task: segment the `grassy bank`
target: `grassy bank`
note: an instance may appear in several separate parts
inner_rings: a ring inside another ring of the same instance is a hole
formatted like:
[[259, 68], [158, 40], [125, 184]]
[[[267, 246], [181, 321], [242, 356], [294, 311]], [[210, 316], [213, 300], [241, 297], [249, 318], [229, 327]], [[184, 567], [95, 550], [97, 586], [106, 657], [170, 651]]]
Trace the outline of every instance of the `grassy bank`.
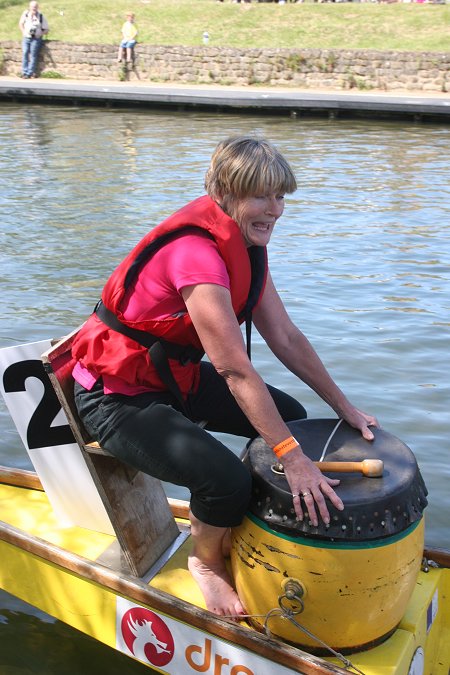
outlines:
[[[448, 51], [450, 46], [450, 5], [407, 4], [331, 3], [320, 4], [311, 2], [278, 4], [270, 3], [234, 4], [229, 0], [220, 3], [214, 0], [95, 0], [41, 0], [40, 8], [50, 22], [51, 39], [81, 43], [118, 43], [125, 10], [135, 11], [140, 43], [163, 45], [202, 45], [203, 32], [209, 32], [209, 46], [251, 47], [332, 48], [425, 51]], [[0, 0], [0, 40], [21, 39], [17, 21], [29, 0]]]

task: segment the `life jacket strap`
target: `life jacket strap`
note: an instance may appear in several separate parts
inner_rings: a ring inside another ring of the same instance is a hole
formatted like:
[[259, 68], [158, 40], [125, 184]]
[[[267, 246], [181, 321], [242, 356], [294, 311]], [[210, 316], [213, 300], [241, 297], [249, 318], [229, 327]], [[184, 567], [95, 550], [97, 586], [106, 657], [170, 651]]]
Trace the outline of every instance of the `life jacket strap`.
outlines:
[[160, 343], [163, 347], [168, 358], [178, 360], [181, 365], [185, 365], [188, 363], [199, 363], [205, 352], [191, 345], [183, 345], [171, 342], [145, 331], [131, 327], [121, 322], [114, 313], [105, 306], [101, 299], [93, 310], [100, 320], [113, 330], [129, 337], [141, 345], [149, 349], [156, 343]]
[[149, 350], [149, 354], [160, 378], [167, 388], [176, 398], [186, 413], [186, 405], [179, 387], [172, 372], [168, 359], [170, 358], [178, 360], [181, 365], [185, 365], [190, 362], [199, 363], [205, 352], [190, 345], [181, 345], [167, 341], [144, 331], [130, 327], [124, 324], [100, 300], [95, 307], [94, 311], [98, 318], [110, 328], [132, 339]]

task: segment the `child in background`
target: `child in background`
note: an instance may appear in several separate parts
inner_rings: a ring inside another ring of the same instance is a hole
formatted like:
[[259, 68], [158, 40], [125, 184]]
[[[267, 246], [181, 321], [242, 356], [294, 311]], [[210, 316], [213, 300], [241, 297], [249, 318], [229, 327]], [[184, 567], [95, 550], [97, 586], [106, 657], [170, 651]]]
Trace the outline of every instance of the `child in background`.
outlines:
[[136, 25], [134, 23], [135, 17], [134, 13], [130, 12], [126, 14], [126, 20], [122, 27], [122, 40], [119, 47], [118, 58], [118, 62], [121, 62], [124, 57], [128, 63], [132, 63], [134, 55], [133, 51], [136, 43], [137, 29]]

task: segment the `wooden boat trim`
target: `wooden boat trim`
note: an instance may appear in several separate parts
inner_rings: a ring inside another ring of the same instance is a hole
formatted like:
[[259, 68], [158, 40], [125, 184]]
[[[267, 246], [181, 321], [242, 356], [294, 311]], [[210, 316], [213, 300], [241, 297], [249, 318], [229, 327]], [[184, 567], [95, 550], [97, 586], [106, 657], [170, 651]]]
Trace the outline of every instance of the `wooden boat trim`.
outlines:
[[109, 589], [138, 603], [143, 604], [183, 622], [247, 649], [267, 659], [283, 665], [305, 675], [344, 675], [347, 671], [331, 663], [252, 630], [213, 615], [207, 611], [190, 604], [164, 592], [148, 586], [141, 580], [119, 572], [115, 572], [102, 565], [67, 551], [38, 537], [29, 534], [0, 520], [0, 540], [18, 548]]
[[0, 484], [5, 484], [17, 487], [45, 491], [38, 476], [35, 472], [26, 470], [0, 466]]
[[[45, 491], [37, 474], [32, 471], [0, 466], [0, 484], [4, 484], [27, 489], [31, 489], [41, 491]], [[189, 509], [189, 505], [186, 501], [172, 498], [168, 498], [168, 502], [173, 515], [176, 518], [188, 519]]]
[[445, 568], [450, 568], [450, 551], [445, 549], [439, 548], [424, 548], [424, 556], [427, 560], [435, 563], [439, 566]]

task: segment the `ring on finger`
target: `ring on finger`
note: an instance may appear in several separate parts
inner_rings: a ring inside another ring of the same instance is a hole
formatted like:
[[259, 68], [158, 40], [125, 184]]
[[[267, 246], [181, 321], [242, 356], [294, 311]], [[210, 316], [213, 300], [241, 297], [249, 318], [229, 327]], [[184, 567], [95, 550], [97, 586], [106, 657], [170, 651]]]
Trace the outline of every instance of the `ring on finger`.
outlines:
[[309, 491], [305, 491], [301, 493], [301, 495], [303, 498], [307, 498], [306, 497], [311, 495], [312, 493]]

